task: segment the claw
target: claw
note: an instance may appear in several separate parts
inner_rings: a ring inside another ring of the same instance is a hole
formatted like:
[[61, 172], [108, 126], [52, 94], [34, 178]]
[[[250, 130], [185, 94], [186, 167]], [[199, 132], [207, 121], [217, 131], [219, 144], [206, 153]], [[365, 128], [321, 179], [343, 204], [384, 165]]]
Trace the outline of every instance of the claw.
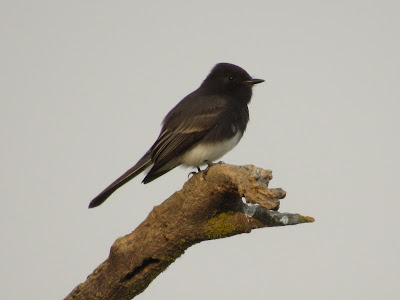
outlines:
[[[207, 164], [207, 168], [204, 170], [204, 174], [207, 174], [207, 169], [216, 164], [226, 164], [222, 161], [220, 161], [216, 163], [214, 163], [208, 160], [205, 160], [204, 163]], [[200, 167], [197, 167], [197, 173], [196, 171], [190, 172], [188, 175], [188, 177], [189, 179], [192, 174], [192, 176], [201, 172], [201, 171]]]
[[188, 174], [188, 177], [189, 179], [191, 174], [192, 176], [199, 173], [200, 171], [201, 173], [201, 170], [198, 166], [197, 168], [197, 172], [195, 171], [193, 171]]
[[190, 172], [187, 177], [188, 177], [188, 180], [192, 174], [192, 176], [198, 173], [195, 171], [191, 172]]
[[208, 160], [205, 160], [204, 163], [206, 163], [208, 167], [208, 168], [216, 164], [226, 164], [222, 161], [220, 161], [216, 163], [214, 163]]

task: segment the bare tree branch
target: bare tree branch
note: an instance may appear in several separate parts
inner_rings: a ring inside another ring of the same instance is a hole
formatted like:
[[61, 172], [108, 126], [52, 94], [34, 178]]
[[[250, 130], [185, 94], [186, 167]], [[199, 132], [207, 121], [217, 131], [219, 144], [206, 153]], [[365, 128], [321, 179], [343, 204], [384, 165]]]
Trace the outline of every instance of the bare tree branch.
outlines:
[[[202, 241], [227, 237], [243, 233], [248, 233], [253, 229], [266, 227], [292, 225], [314, 221], [313, 217], [307, 217], [296, 214], [275, 212], [279, 207], [279, 199], [283, 199], [286, 194], [282, 189], [269, 189], [268, 185], [273, 176], [271, 171], [261, 169], [251, 165], [241, 166], [236, 166], [224, 164], [216, 164], [203, 171], [194, 175], [183, 187], [160, 205], [155, 207], [148, 216], [132, 233], [117, 239], [112, 246], [108, 259], [95, 269], [85, 282], [78, 285], [65, 299], [131, 299], [145, 290], [148, 285], [189, 247]], [[242, 197], [246, 199], [247, 204], [242, 201]]]

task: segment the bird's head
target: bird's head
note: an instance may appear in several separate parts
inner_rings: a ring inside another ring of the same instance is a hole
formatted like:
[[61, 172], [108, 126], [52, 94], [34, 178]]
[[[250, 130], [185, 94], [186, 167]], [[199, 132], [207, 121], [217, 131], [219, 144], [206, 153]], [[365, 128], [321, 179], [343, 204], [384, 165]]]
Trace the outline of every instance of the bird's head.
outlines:
[[227, 63], [219, 63], [213, 68], [202, 84], [201, 87], [208, 90], [213, 93], [219, 93], [230, 94], [234, 96], [239, 98], [247, 103], [249, 102], [252, 94], [252, 89], [253, 85], [260, 83], [265, 81], [261, 79], [252, 78], [245, 70], [238, 66], [233, 64]]

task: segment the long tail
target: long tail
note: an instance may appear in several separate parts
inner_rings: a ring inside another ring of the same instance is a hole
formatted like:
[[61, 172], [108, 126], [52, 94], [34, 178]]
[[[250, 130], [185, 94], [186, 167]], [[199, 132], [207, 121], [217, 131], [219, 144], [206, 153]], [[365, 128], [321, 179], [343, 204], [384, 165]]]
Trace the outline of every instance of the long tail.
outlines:
[[110, 195], [120, 187], [135, 177], [146, 169], [152, 164], [150, 151], [148, 151], [136, 164], [117, 179], [104, 190], [96, 197], [89, 203], [89, 208], [93, 208], [98, 206], [102, 204]]

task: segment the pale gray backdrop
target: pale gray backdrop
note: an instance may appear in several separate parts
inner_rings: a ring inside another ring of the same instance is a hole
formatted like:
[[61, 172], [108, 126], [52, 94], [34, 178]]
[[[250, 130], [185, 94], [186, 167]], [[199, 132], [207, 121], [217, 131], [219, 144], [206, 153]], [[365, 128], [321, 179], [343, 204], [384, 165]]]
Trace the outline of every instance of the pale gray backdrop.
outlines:
[[232, 238], [201, 243], [191, 248], [152, 283], [138, 299], [392, 299], [397, 296], [400, 273], [399, 210], [400, 58], [400, 1], [212, 1], [16, 1], [3, 1], [0, 9], [1, 53], [1, 111], [1, 197], [0, 226], [1, 230], [0, 281], [2, 299], [62, 299], [108, 256], [110, 245], [117, 237], [130, 233], [153, 208], [182, 186], [190, 169], [177, 169], [148, 185], [140, 185], [141, 176], [118, 191], [101, 207], [89, 211], [86, 206], [93, 197], [140, 158], [158, 135], [162, 118], [179, 100], [198, 86], [216, 62], [237, 63], [255, 77], [265, 78], [266, 82], [256, 86], [250, 107], [251, 121], [242, 142], [222, 160], [234, 164], [254, 164], [274, 171], [271, 186], [284, 188], [288, 193], [281, 206], [281, 211], [299, 212], [317, 218], [313, 224], [259, 230]]

